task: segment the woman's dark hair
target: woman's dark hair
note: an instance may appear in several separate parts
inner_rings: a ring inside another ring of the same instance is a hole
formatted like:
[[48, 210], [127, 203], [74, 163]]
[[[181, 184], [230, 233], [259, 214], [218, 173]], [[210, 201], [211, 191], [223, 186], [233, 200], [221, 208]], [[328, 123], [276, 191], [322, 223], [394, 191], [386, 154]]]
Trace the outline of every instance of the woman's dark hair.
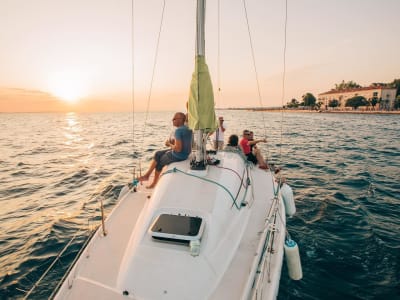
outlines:
[[238, 136], [234, 134], [230, 136], [229, 135], [228, 144], [230, 146], [238, 146]]

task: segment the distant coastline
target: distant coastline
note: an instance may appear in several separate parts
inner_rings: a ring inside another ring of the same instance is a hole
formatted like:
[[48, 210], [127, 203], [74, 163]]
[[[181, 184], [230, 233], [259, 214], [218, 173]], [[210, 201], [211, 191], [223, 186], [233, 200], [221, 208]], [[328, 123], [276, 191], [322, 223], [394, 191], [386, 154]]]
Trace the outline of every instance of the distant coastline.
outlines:
[[218, 109], [221, 110], [237, 110], [258, 111], [274, 112], [295, 113], [322, 113], [327, 114], [325, 113], [342, 114], [400, 114], [400, 110], [386, 111], [380, 110], [382, 111], [374, 111], [352, 110], [322, 110], [318, 111], [316, 110], [296, 109], [292, 109], [272, 108], [228, 108], [224, 109]]

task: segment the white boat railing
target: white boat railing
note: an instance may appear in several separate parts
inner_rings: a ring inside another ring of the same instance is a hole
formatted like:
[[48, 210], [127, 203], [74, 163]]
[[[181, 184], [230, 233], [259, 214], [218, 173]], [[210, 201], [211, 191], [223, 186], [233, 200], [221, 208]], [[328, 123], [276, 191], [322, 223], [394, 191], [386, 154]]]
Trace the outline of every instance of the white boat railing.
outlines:
[[[68, 268], [63, 277], [59, 282], [49, 299], [52, 299], [59, 288], [62, 284], [77, 260], [90, 241], [93, 236], [97, 231], [100, 225], [97, 225], [91, 228], [90, 224], [88, 222], [88, 228], [83, 228], [77, 231], [63, 248], [57, 255], [49, 266], [40, 277], [29, 290], [25, 295], [23, 299], [25, 300], [29, 298], [32, 293], [36, 290], [41, 282], [49, 273], [53, 268], [57, 262], [61, 261], [62, 256], [71, 245], [76, 238], [80, 236], [85, 232], [88, 232], [88, 235], [81, 247], [78, 253], [75, 257], [73, 261]], [[104, 237], [107, 233], [105, 227], [105, 220], [104, 207], [103, 203], [104, 195], [110, 191], [114, 186], [109, 186], [99, 195], [95, 196], [94, 201], [100, 201], [101, 219], [101, 224]], [[85, 208], [88, 201], [84, 201], [83, 208]], [[92, 199], [92, 197], [89, 198]]]
[[[260, 241], [257, 250], [257, 254], [254, 259], [252, 265], [241, 299], [244, 300], [253, 299], [257, 299], [257, 293], [261, 290], [262, 286], [263, 279], [265, 272], [265, 267], [269, 264], [271, 256], [273, 253], [272, 249], [274, 241], [274, 234], [276, 230], [276, 226], [275, 225], [278, 217], [279, 211], [279, 199], [277, 195], [273, 199], [271, 207], [264, 226], [264, 230]], [[270, 278], [267, 279], [270, 281]], [[268, 272], [268, 276], [270, 275]]]

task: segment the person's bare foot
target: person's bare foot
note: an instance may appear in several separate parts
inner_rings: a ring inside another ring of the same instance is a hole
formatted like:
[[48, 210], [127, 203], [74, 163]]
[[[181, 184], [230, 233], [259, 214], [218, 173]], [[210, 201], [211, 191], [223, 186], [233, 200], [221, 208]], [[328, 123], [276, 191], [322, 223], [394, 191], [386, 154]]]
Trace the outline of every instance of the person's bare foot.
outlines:
[[149, 178], [149, 176], [142, 176], [137, 179], [141, 182], [144, 181], [147, 181]]
[[153, 182], [153, 183], [145, 187], [148, 189], [151, 189], [155, 187], [156, 185], [157, 184]]

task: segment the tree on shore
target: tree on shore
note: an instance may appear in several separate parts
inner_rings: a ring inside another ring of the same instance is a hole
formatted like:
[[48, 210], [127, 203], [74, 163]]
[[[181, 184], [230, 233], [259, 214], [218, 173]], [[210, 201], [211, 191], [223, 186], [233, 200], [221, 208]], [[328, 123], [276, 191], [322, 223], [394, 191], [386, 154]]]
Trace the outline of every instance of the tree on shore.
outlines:
[[352, 108], [356, 109], [361, 106], [367, 106], [369, 104], [365, 97], [361, 96], [354, 96], [356, 97], [349, 98], [346, 102], [345, 106], [348, 107], [354, 107]]
[[398, 95], [395, 100], [394, 105], [394, 109], [400, 109], [400, 95]]
[[288, 107], [286, 108], [295, 108], [299, 107], [300, 103], [294, 98], [289, 102], [288, 102], [286, 106]]
[[329, 107], [336, 108], [334, 107], [339, 107], [339, 100], [335, 99], [333, 99], [329, 101], [328, 106]]
[[392, 82], [388, 83], [376, 83], [376, 82], [371, 84], [370, 86], [373, 87], [381, 87], [392, 88], [396, 88], [396, 95], [397, 97], [400, 93], [400, 79], [394, 79]]
[[372, 107], [375, 109], [376, 104], [379, 103], [379, 99], [377, 97], [373, 97], [370, 101]]
[[395, 88], [396, 88], [396, 97], [400, 95], [400, 79], [394, 79], [392, 83], [391, 84], [392, 87]]
[[359, 88], [363, 87], [355, 82], [351, 81], [345, 82], [343, 79], [342, 82], [339, 84], [335, 84], [335, 86], [334, 90], [340, 91], [342, 90], [351, 89]]
[[314, 108], [316, 105], [316, 100], [315, 96], [311, 93], [306, 93], [306, 94], [302, 96], [303, 101], [304, 105], [304, 106], [308, 106], [312, 108]]

